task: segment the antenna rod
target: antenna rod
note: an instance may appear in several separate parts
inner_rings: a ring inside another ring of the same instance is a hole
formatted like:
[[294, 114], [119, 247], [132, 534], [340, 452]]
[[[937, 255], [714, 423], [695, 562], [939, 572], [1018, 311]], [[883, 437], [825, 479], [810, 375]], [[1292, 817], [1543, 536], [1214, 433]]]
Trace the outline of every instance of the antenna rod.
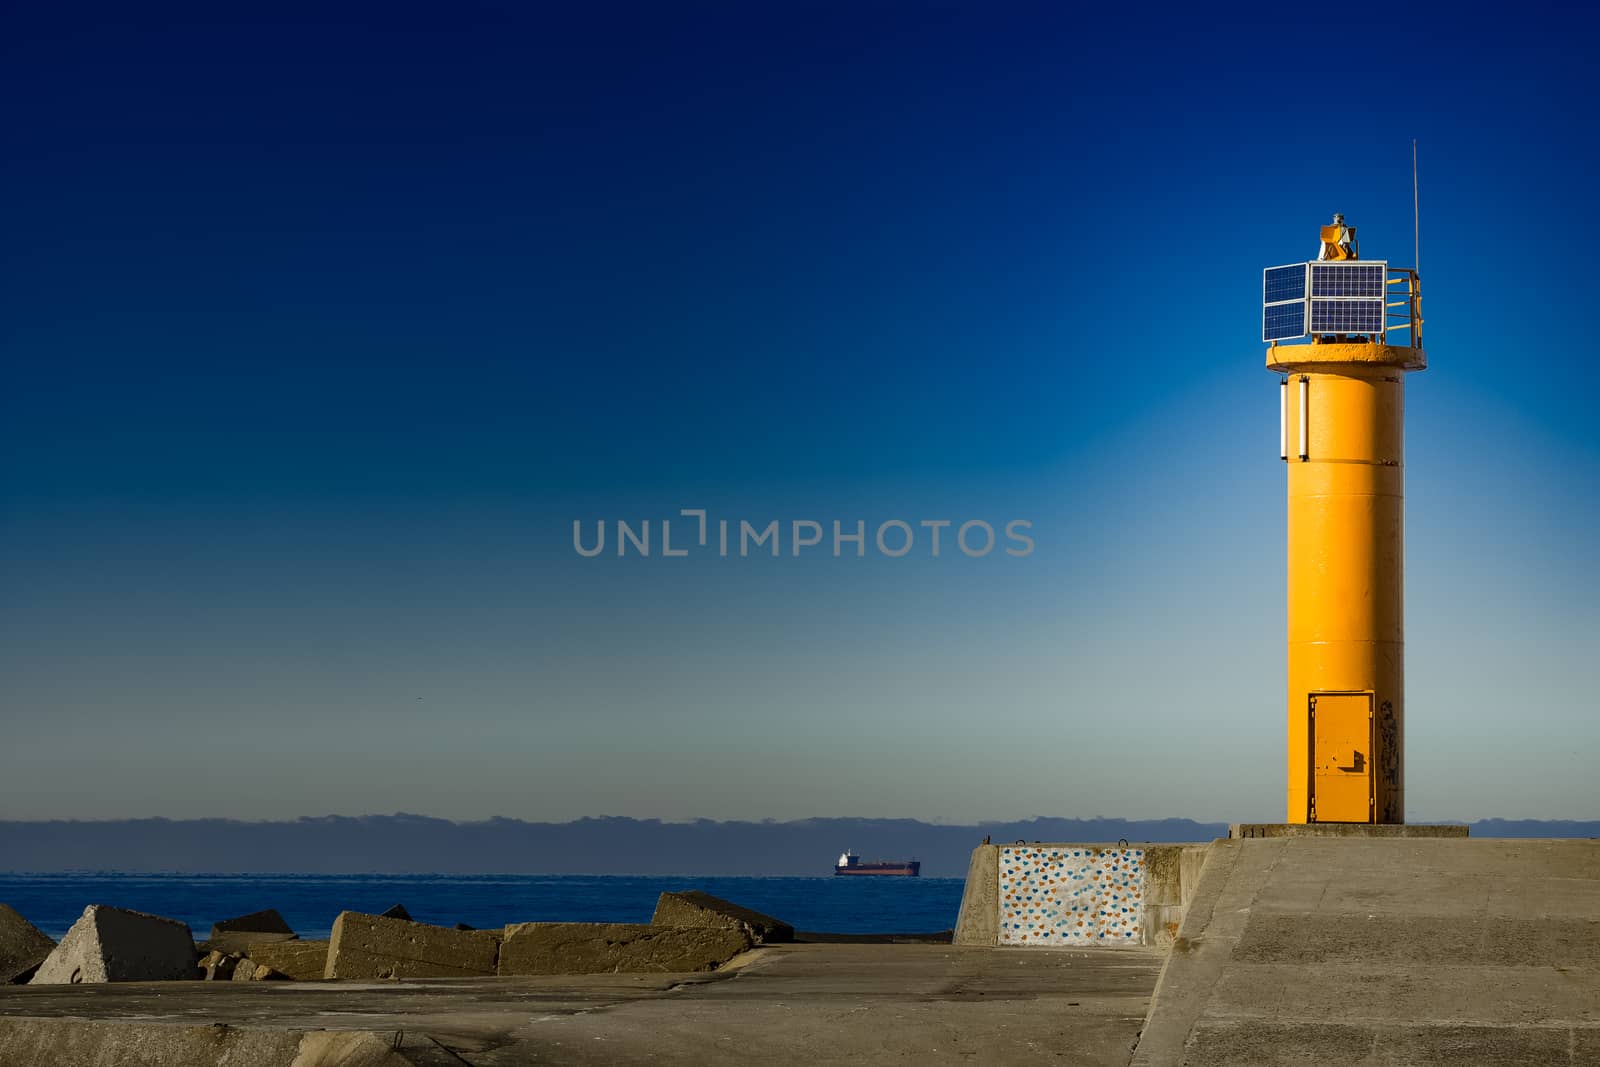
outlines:
[[1414, 268], [1420, 276], [1420, 228], [1417, 171], [1417, 140], [1413, 138], [1413, 186], [1414, 208]]

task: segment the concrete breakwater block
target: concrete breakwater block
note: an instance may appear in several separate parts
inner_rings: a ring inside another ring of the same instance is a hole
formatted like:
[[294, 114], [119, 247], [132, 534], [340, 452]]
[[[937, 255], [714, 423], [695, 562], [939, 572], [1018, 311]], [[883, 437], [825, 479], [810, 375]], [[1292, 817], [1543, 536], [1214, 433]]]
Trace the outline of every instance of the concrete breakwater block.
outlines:
[[50, 954], [56, 943], [8, 905], [0, 904], [0, 984], [6, 984], [26, 982], [37, 968]]
[[257, 964], [268, 967], [285, 978], [302, 981], [319, 981], [325, 977], [330, 942], [323, 940], [295, 940], [257, 943], [247, 946], [245, 955]]
[[181, 922], [143, 913], [101, 905], [90, 905], [35, 973], [30, 985], [190, 979], [196, 977], [197, 954], [189, 926]]
[[745, 930], [755, 945], [793, 942], [795, 935], [794, 927], [774, 918], [700, 891], [664, 892], [660, 895], [651, 925], [664, 926], [723, 926]]
[[674, 973], [712, 970], [753, 946], [751, 934], [740, 925], [684, 926], [590, 923], [525, 923], [508, 925], [500, 951], [498, 972], [501, 976], [632, 972], [649, 973]]
[[298, 935], [275, 909], [267, 909], [246, 915], [220, 921], [214, 924], [205, 947], [227, 953], [242, 954], [249, 944], [296, 939]]
[[488, 932], [454, 930], [411, 921], [345, 911], [335, 920], [326, 958], [324, 978], [468, 977], [496, 974], [499, 938]]

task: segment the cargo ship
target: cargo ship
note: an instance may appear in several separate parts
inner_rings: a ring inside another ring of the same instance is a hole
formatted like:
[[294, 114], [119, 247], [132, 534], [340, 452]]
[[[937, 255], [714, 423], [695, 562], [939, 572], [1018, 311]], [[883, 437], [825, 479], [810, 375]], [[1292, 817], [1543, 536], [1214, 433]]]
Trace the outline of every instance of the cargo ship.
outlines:
[[920, 873], [920, 861], [914, 859], [902, 862], [877, 861], [870, 863], [862, 863], [859, 855], [853, 853], [847, 849], [839, 858], [834, 870], [835, 876], [886, 876], [917, 877]]

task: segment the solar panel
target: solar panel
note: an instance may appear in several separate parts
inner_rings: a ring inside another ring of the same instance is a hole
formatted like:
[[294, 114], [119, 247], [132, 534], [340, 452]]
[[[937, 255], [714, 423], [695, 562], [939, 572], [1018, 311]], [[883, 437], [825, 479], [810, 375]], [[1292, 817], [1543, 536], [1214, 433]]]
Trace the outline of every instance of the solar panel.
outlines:
[[1267, 268], [1263, 271], [1263, 342], [1295, 339], [1311, 334], [1381, 334], [1385, 330], [1388, 268], [1386, 261], [1315, 262]]
[[1306, 334], [1307, 294], [1308, 275], [1306, 263], [1267, 268], [1263, 272], [1263, 342], [1301, 337]]
[[1355, 297], [1384, 298], [1386, 291], [1387, 263], [1319, 263], [1311, 263], [1311, 288], [1310, 293], [1312, 297]]
[[1346, 334], [1375, 334], [1383, 331], [1385, 319], [1385, 306], [1383, 300], [1351, 299], [1319, 299], [1313, 298], [1310, 303], [1311, 332], [1315, 334], [1329, 333]]
[[1263, 341], [1269, 341], [1303, 337], [1307, 332], [1306, 320], [1307, 306], [1304, 300], [1296, 300], [1291, 302], [1265, 306], [1263, 310]]
[[1271, 304], [1291, 300], [1302, 300], [1306, 295], [1306, 263], [1280, 267], [1268, 268], [1264, 271], [1263, 290], [1263, 304]]

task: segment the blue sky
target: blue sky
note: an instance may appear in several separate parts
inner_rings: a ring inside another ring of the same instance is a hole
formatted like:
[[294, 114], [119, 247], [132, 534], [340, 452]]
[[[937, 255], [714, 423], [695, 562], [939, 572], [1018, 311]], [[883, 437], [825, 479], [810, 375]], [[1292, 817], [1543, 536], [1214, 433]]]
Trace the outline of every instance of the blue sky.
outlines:
[[[1283, 790], [1283, 470], [1276, 457], [1276, 385], [1257, 339], [1260, 268], [1313, 256], [1316, 226], [1345, 212], [1369, 257], [1412, 260], [1411, 138], [1421, 143], [1421, 251], [1430, 369], [1407, 383], [1408, 818], [1594, 817], [1597, 489], [1591, 222], [1600, 125], [1587, 50], [1593, 14], [1527, 6], [1516, 19], [1412, 9], [1337, 28], [1320, 14], [975, 5], [565, 5], [118, 7], [10, 13], [0, 41], [8, 216], [0, 316], [0, 816], [289, 815], [404, 810], [456, 817], [893, 815], [952, 821], [1032, 815], [1276, 819]], [[571, 523], [672, 518], [686, 506], [737, 520], [1030, 520], [1031, 556], [580, 558]]]

